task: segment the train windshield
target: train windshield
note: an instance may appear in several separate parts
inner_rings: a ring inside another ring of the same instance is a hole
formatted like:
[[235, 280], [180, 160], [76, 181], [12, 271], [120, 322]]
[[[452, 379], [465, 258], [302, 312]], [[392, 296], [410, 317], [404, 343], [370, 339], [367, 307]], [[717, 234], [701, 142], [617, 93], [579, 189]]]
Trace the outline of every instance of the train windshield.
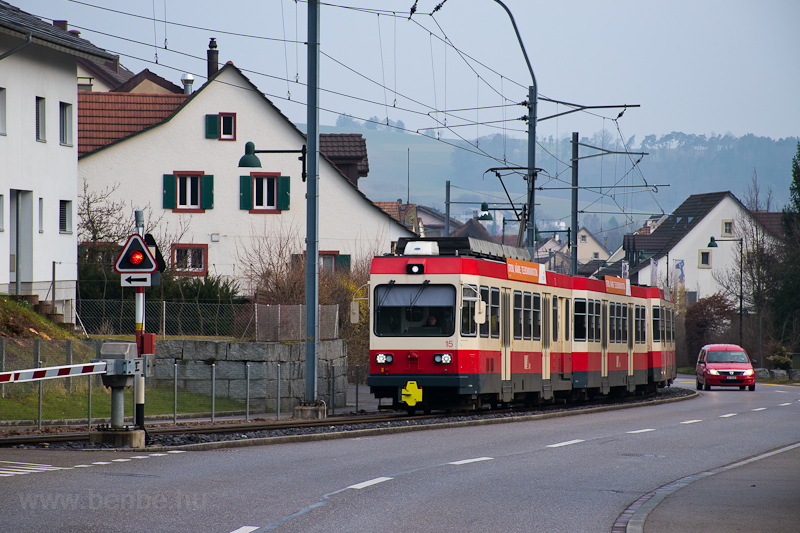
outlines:
[[450, 336], [454, 333], [456, 290], [453, 285], [434, 285], [427, 281], [421, 284], [402, 285], [393, 283], [377, 286], [374, 295], [375, 306], [374, 327], [376, 336], [406, 337], [411, 336]]

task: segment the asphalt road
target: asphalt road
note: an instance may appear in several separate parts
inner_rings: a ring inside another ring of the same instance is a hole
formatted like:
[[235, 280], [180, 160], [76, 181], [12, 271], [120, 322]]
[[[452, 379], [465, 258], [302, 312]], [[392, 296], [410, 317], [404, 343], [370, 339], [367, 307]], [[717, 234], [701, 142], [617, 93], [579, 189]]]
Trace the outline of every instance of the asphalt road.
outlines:
[[[151, 531], [245, 533], [270, 530], [291, 532], [432, 531], [581, 532], [610, 531], [621, 513], [643, 495], [676, 480], [800, 441], [800, 387], [758, 385], [756, 391], [713, 390], [689, 401], [535, 421], [327, 441], [185, 453], [85, 452], [0, 449], [0, 513], [5, 531], [106, 532]], [[680, 385], [694, 388], [694, 381], [684, 379]]]

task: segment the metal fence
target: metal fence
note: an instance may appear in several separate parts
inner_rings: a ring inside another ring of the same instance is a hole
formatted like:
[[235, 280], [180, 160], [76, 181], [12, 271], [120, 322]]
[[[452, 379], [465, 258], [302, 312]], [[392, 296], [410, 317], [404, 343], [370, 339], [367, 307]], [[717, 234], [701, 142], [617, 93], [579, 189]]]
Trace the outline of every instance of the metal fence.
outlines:
[[[145, 305], [145, 331], [155, 332], [164, 338], [168, 336], [211, 336], [272, 342], [291, 341], [301, 341], [305, 339], [305, 305], [280, 305], [147, 301]], [[131, 300], [78, 300], [75, 304], [80, 326], [90, 335], [108, 335], [131, 334], [135, 331], [135, 302]], [[334, 339], [339, 337], [338, 305], [320, 305], [318, 319], [319, 339]]]

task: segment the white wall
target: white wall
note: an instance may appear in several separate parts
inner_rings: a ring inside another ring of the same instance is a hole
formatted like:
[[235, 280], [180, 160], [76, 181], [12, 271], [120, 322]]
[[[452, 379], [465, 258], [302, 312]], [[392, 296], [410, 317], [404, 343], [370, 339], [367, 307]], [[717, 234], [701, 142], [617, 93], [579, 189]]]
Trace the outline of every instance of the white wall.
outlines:
[[[247, 141], [255, 142], [256, 149], [283, 150], [299, 150], [305, 141], [301, 134], [267, 104], [235, 70], [228, 68], [198, 94], [170, 121], [85, 157], [79, 161], [80, 179], [86, 179], [92, 189], [99, 190], [119, 184], [114, 198], [125, 201], [133, 208], [142, 209], [149, 205], [156, 217], [164, 215], [162, 222], [174, 230], [183, 222], [189, 227], [181, 243], [208, 244], [209, 272], [242, 280], [242, 266], [237, 258], [237, 249], [252, 246], [252, 235], [276, 236], [281, 226], [294, 228], [303, 250], [306, 231], [306, 183], [301, 181], [301, 164], [297, 154], [258, 154], [262, 164], [262, 169], [237, 168]], [[391, 241], [411, 234], [369, 202], [324, 160], [320, 160], [319, 205], [319, 251], [331, 250], [352, 255], [352, 260], [390, 251]], [[162, 208], [162, 176], [177, 171], [201, 171], [214, 176], [214, 208], [198, 214], [179, 214]], [[279, 214], [252, 214], [239, 208], [239, 176], [247, 175], [254, 170], [291, 176], [291, 208]], [[205, 139], [205, 114], [236, 113], [236, 141]], [[219, 242], [212, 242], [211, 234], [219, 234]], [[169, 249], [161, 251], [168, 260]]]
[[[0, 178], [0, 192], [3, 196], [3, 230], [0, 234], [0, 291], [15, 292], [14, 276], [8, 265], [13, 249], [15, 221], [13, 217], [16, 197], [11, 191], [24, 190], [21, 226], [25, 233], [21, 239], [24, 261], [20, 272], [21, 292], [46, 297], [51, 283], [53, 261], [57, 261], [57, 299], [74, 300], [77, 275], [76, 245], [77, 173], [77, 94], [75, 82], [76, 60], [73, 56], [35, 45], [30, 46], [0, 61], [0, 86], [6, 89], [6, 135], [0, 135], [0, 158], [3, 168]], [[72, 146], [62, 146], [59, 141], [60, 102], [72, 104]], [[46, 142], [36, 141], [35, 100], [37, 96], [46, 98]], [[59, 233], [59, 200], [72, 201], [72, 233]], [[0, 34], [0, 54], [24, 42]], [[42, 225], [40, 233], [39, 197], [42, 201]]]

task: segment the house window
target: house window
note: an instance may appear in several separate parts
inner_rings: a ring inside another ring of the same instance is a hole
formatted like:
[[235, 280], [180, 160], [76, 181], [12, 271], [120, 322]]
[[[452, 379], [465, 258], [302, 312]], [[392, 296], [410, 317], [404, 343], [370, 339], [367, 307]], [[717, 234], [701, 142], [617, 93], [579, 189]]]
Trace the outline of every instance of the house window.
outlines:
[[72, 146], [72, 105], [64, 102], [60, 102], [60, 121], [59, 119], [60, 126], [60, 145]]
[[60, 233], [72, 233], [72, 201], [60, 200], [59, 207], [59, 229]]
[[188, 244], [178, 243], [172, 245], [172, 266], [178, 275], [205, 276], [208, 271], [208, 244]]
[[[319, 251], [319, 267], [320, 273], [331, 273], [350, 272], [351, 255], [347, 254], [341, 254], [337, 251]], [[305, 252], [302, 254], [292, 254], [292, 265], [303, 265], [305, 260]]]
[[698, 254], [698, 268], [705, 269], [711, 269], [711, 250], [699, 250]]
[[586, 237], [585, 235], [581, 235], [580, 237], [580, 241], [581, 243], [585, 243], [586, 241]]
[[227, 140], [236, 140], [236, 113], [220, 113], [206, 115], [206, 138], [210, 139]]
[[45, 98], [36, 97], [36, 140], [42, 142], [46, 142], [45, 127]]
[[599, 254], [598, 252], [594, 252], [593, 255], [593, 259], [598, 260], [599, 258]]
[[214, 201], [213, 187], [214, 175], [205, 175], [200, 171], [179, 171], [172, 174], [163, 174], [163, 209], [171, 209], [175, 212], [201, 213], [208, 209], [212, 209]]
[[6, 135], [6, 89], [0, 86], [0, 135]]
[[290, 201], [290, 176], [281, 176], [277, 173], [252, 172], [250, 176], [240, 176], [240, 209], [248, 210], [252, 213], [278, 213], [289, 209]]
[[733, 220], [723, 220], [722, 223], [722, 228], [721, 228], [723, 236], [732, 236], [733, 234], [733, 224], [734, 224]]

